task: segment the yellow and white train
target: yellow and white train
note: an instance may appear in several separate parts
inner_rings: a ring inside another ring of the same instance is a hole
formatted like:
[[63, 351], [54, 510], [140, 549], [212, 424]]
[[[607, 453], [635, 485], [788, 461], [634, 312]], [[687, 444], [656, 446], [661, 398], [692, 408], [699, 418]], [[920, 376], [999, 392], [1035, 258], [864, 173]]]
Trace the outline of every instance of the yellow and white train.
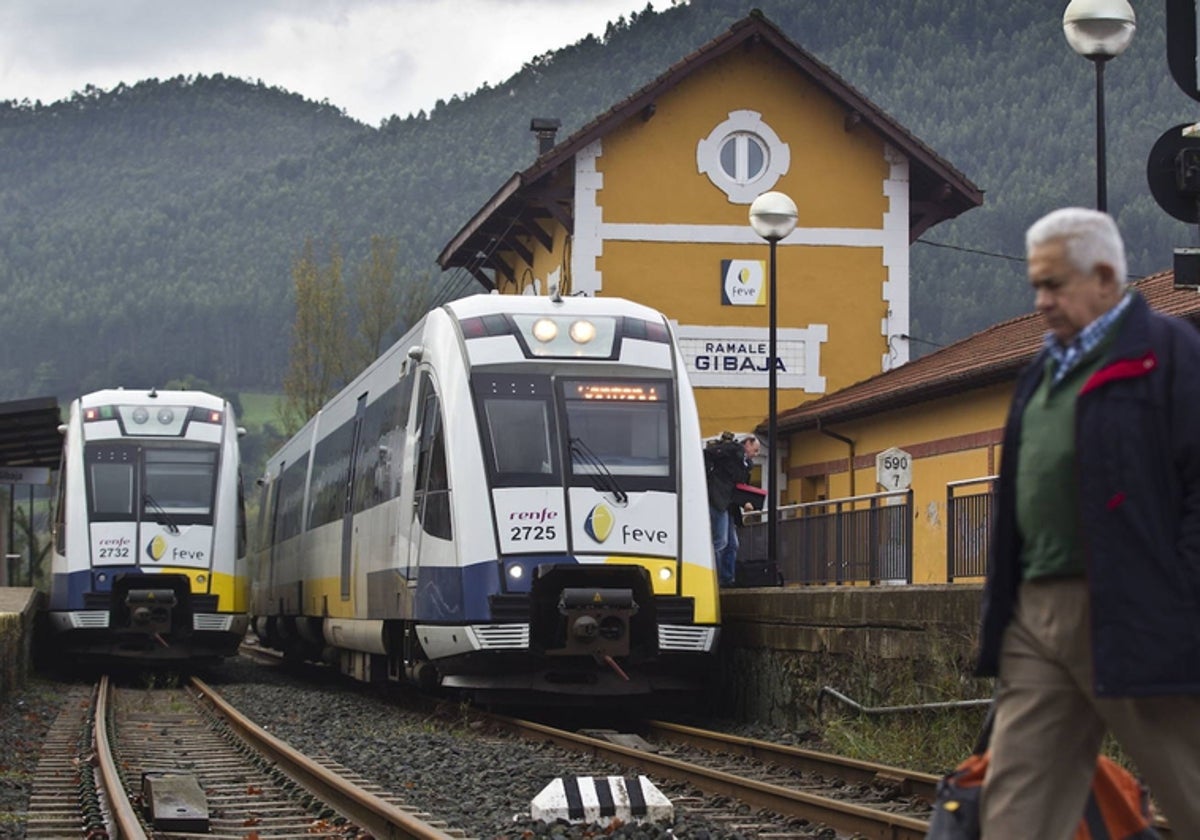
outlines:
[[46, 623], [54, 646], [76, 657], [164, 662], [213, 659], [235, 654], [247, 628], [249, 583], [245, 554], [245, 520], [239, 463], [238, 428], [229, 402], [200, 391], [112, 390], [93, 392], [72, 402], [65, 426], [54, 519], [54, 543]]
[[639, 695], [696, 688], [711, 665], [720, 625], [697, 411], [681, 357], [662, 313], [621, 299], [476, 295], [434, 309], [309, 420], [268, 462], [254, 548], [253, 626], [263, 643], [301, 658], [325, 660], [359, 679], [410, 681], [494, 696]]

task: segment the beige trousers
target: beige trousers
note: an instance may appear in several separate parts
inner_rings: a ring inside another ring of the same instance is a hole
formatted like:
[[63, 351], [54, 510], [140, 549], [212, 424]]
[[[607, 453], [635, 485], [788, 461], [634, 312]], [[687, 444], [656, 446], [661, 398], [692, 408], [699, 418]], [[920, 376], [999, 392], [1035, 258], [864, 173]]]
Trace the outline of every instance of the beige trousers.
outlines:
[[1104, 732], [1111, 731], [1133, 762], [1157, 805], [1169, 820], [1174, 837], [1200, 840], [1200, 696], [1100, 699], [1093, 696], [1088, 594], [1082, 578], [1022, 583], [1017, 611], [1004, 636], [997, 687], [995, 723], [991, 741], [992, 755], [983, 793], [982, 840], [1070, 840], [1081, 818]]

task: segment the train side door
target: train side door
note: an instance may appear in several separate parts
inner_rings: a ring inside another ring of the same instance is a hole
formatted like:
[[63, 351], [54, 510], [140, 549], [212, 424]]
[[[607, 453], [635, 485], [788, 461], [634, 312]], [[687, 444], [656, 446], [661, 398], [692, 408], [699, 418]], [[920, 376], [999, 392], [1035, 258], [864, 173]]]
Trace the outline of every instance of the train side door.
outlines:
[[365, 393], [358, 397], [353, 425], [347, 481], [342, 520], [341, 555], [340, 575], [341, 579], [341, 600], [350, 599], [352, 557], [354, 498], [356, 482], [356, 471], [359, 452], [363, 418], [366, 410], [367, 394]]

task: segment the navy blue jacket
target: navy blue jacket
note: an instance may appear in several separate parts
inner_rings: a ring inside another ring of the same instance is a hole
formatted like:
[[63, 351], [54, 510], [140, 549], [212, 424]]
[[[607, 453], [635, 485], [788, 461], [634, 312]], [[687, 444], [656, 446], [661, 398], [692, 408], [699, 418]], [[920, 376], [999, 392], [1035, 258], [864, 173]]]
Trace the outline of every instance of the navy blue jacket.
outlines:
[[[1085, 551], [1090, 602], [1095, 695], [1099, 696], [1137, 696], [1200, 693], [1200, 332], [1185, 321], [1155, 313], [1136, 292], [1103, 363], [1080, 389], [1076, 410], [1076, 468], [1079, 486], [1078, 529]], [[1045, 351], [1019, 376], [1004, 433], [990, 568], [984, 592], [978, 674], [996, 676], [1003, 633], [1014, 612], [1021, 578], [1020, 539], [1016, 523], [1015, 475], [1023, 410], [1040, 383], [1045, 364]]]

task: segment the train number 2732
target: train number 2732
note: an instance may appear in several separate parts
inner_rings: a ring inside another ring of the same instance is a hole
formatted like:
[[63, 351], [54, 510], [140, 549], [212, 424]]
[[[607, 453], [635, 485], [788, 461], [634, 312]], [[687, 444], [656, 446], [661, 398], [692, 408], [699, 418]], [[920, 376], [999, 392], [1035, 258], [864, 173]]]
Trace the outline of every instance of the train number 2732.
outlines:
[[103, 547], [98, 549], [98, 559], [112, 559], [123, 558], [127, 559], [129, 556], [129, 549], [126, 545], [125, 547]]

